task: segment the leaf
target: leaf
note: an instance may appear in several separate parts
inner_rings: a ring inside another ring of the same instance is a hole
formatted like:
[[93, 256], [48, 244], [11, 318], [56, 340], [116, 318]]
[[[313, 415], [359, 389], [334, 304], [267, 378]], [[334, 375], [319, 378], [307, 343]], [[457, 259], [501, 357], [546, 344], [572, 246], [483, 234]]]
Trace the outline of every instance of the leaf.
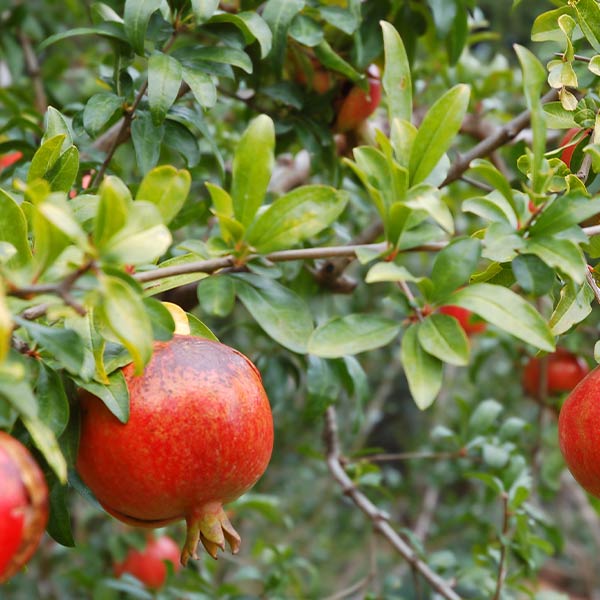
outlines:
[[171, 313], [165, 305], [161, 302], [152, 298], [144, 298], [143, 303], [150, 320], [152, 326], [153, 338], [159, 341], [167, 341], [171, 340], [175, 332], [176, 324]]
[[106, 276], [102, 282], [102, 301], [98, 308], [98, 315], [108, 327], [122, 345], [126, 347], [132, 357], [135, 367], [135, 373], [140, 375], [152, 355], [153, 343], [153, 334], [151, 325], [142, 300], [135, 292], [123, 279], [113, 276]]
[[32, 159], [27, 178], [28, 183], [32, 182], [36, 179], [40, 178], [44, 178], [57, 161], [61, 153], [63, 144], [66, 138], [66, 134], [61, 134], [53, 137], [44, 142], [36, 152]]
[[138, 166], [142, 174], [146, 173], [154, 167], [155, 167], [159, 159], [161, 146], [164, 134], [164, 124], [155, 127], [150, 114], [139, 111], [131, 126], [131, 134], [136, 156]]
[[330, 46], [328, 42], [324, 39], [314, 49], [315, 55], [319, 62], [326, 68], [337, 72], [343, 75], [351, 81], [357, 84], [366, 91], [368, 87], [367, 81], [363, 74], [359, 73], [352, 65], [345, 60]]
[[481, 242], [474, 238], [463, 238], [452, 242], [437, 254], [433, 265], [431, 277], [434, 287], [432, 298], [438, 300], [442, 299], [468, 281], [472, 273], [476, 270], [481, 254]]
[[464, 330], [456, 318], [443, 314], [432, 314], [423, 320], [418, 329], [418, 339], [422, 348], [428, 353], [444, 362], [459, 366], [466, 366], [469, 362], [469, 342]]
[[50, 368], [43, 362], [39, 360], [39, 370], [35, 388], [35, 392], [38, 400], [38, 417], [42, 421], [50, 428], [57, 437], [61, 435], [65, 429], [69, 421], [70, 409], [63, 382], [60, 374], [56, 371]]
[[127, 220], [130, 207], [132, 203], [131, 193], [125, 184], [117, 176], [106, 176], [99, 188], [99, 203], [94, 222], [93, 230], [95, 243], [98, 248], [103, 248], [110, 239], [119, 231], [123, 228]]
[[517, 256], [512, 262], [511, 266], [517, 282], [524, 292], [539, 297], [549, 293], [555, 283], [556, 277], [554, 270], [539, 258], [532, 254], [525, 254]]
[[103, 402], [113, 415], [123, 423], [127, 423], [129, 419], [129, 392], [125, 378], [121, 370], [117, 370], [108, 377], [109, 381], [107, 385], [100, 384], [94, 381], [84, 381], [77, 379], [76, 381], [79, 386], [98, 398]]
[[362, 314], [352, 314], [341, 317], [337, 317], [316, 328], [308, 341], [308, 353], [325, 358], [336, 358], [356, 354], [384, 346], [394, 339], [398, 334], [400, 330], [398, 323], [394, 320], [374, 315]]
[[[144, 282], [144, 295], [149, 296], [155, 295], [174, 288], [183, 286], [187, 284], [195, 282], [208, 277], [208, 274], [203, 272], [195, 272], [178, 275], [174, 275], [169, 277], [165, 277], [152, 281]], [[159, 265], [161, 268], [198, 262], [199, 258], [196, 254], [189, 253], [171, 258], [164, 261]]]
[[468, 86], [460, 84], [447, 91], [429, 110], [420, 126], [413, 144], [409, 168], [411, 179], [411, 186], [424, 181], [434, 169], [453, 141], [459, 130], [468, 106], [470, 94]]
[[202, 107], [207, 108], [212, 108], [217, 103], [217, 98], [216, 87], [211, 76], [199, 70], [188, 67], [183, 67], [182, 76], [184, 81], [186, 82], [195, 98]]
[[294, 17], [305, 7], [305, 0], [268, 0], [265, 4], [262, 16], [268, 25], [273, 35], [272, 42], [271, 57], [273, 62], [272, 70], [277, 77], [281, 72], [286, 51], [288, 30]]
[[46, 473], [49, 485], [49, 506], [50, 512], [47, 527], [47, 532], [55, 541], [64, 546], [71, 547], [75, 547], [75, 543], [70, 522], [69, 503], [70, 496], [68, 486], [62, 484], [53, 476], [49, 477]]
[[190, 313], [186, 313], [190, 327], [190, 334], [194, 336], [201, 337], [215, 341], [219, 341], [213, 332], [201, 321], [194, 315]]
[[198, 299], [202, 310], [208, 314], [223, 318], [229, 315], [232, 311], [235, 305], [235, 285], [233, 279], [224, 275], [215, 275], [206, 278], [198, 284], [197, 291]]
[[163, 121], [168, 111], [176, 100], [180, 88], [182, 77], [182, 65], [178, 60], [166, 54], [160, 53], [155, 53], [150, 58], [148, 62], [148, 98], [152, 119], [155, 126], [159, 126]]
[[550, 352], [554, 350], [554, 338], [546, 323], [536, 310], [522, 298], [509, 289], [496, 285], [484, 283], [477, 283], [462, 289], [450, 297], [447, 303], [460, 306], [471, 311], [492, 324], [520, 339], [542, 350]]
[[422, 281], [425, 278], [415, 276], [404, 267], [391, 262], [384, 261], [377, 263], [370, 268], [365, 278], [365, 283], [392, 282], [399, 282], [403, 281], [418, 282]]
[[383, 34], [385, 58], [385, 67], [382, 79], [383, 88], [387, 96], [389, 118], [390, 124], [396, 118], [409, 123], [412, 117], [412, 84], [410, 67], [404, 45], [400, 36], [394, 27], [389, 23], [381, 20], [380, 24]]
[[82, 348], [83, 342], [77, 333], [73, 330], [58, 326], [54, 327], [45, 326], [22, 318], [14, 315], [14, 320], [19, 326], [24, 328], [34, 341], [55, 358], [60, 364], [60, 366], [65, 368], [71, 373], [77, 375], [80, 371], [83, 365], [84, 356]]
[[79, 152], [75, 146], [71, 146], [61, 155], [51, 169], [46, 175], [46, 178], [50, 184], [51, 190], [57, 192], [69, 192], [74, 184], [79, 170]]
[[308, 366], [306, 371], [307, 385], [307, 398], [306, 413], [308, 418], [315, 419], [322, 417], [327, 407], [335, 403], [341, 393], [341, 386], [339, 380], [334, 371], [330, 362], [316, 356], [308, 355]]
[[577, 287], [571, 280], [561, 289], [559, 300], [550, 319], [549, 324], [553, 335], [558, 336], [564, 334], [572, 327], [586, 318], [592, 311], [591, 305], [595, 298], [594, 293], [587, 282]]
[[331, 225], [343, 211], [348, 201], [348, 196], [344, 192], [340, 192], [331, 187], [320, 185], [300, 187], [275, 200], [255, 221], [247, 234], [248, 242], [261, 253], [267, 253], [290, 247], [315, 235]]
[[587, 269], [587, 265], [583, 253], [578, 244], [566, 239], [533, 237], [528, 239], [525, 247], [522, 252], [536, 255], [550, 267], [557, 269], [578, 284], [582, 284], [585, 279]]
[[44, 117], [44, 123], [45, 131], [41, 141], [43, 145], [48, 140], [58, 135], [65, 135], [61, 149], [63, 153], [65, 151], [73, 144], [73, 136], [69, 125], [66, 119], [61, 112], [51, 106], [49, 106]]
[[161, 165], [147, 173], [141, 183], [136, 196], [136, 201], [142, 200], [154, 204], [158, 209], [161, 215], [163, 223], [169, 224], [181, 209], [188, 196], [191, 184], [191, 175], [186, 169], [178, 170], [174, 167], [169, 165]]
[[0, 278], [0, 365], [6, 360], [11, 347], [12, 335], [14, 326], [11, 312], [8, 306], [5, 290], [4, 282]]
[[82, 27], [70, 29], [52, 35], [44, 39], [42, 43], [37, 47], [40, 52], [49, 46], [60, 41], [74, 37], [86, 35], [97, 35], [111, 39], [126, 42], [127, 40], [123, 27], [120, 23], [108, 22], [92, 27]]
[[67, 466], [66, 461], [61, 451], [56, 438], [53, 432], [47, 425], [37, 418], [33, 418], [23, 415], [21, 419], [32, 438], [34, 444], [40, 451], [50, 466], [56, 474], [61, 483], [66, 483], [67, 479]]
[[517, 216], [512, 206], [498, 190], [494, 190], [484, 197], [473, 197], [466, 200], [462, 204], [462, 210], [465, 212], [470, 212], [490, 221], [498, 223], [504, 223], [510, 226], [513, 230], [517, 229], [519, 224]]
[[148, 23], [151, 16], [161, 6], [161, 0], [126, 0], [124, 10], [124, 30], [135, 51], [142, 56], [144, 55], [144, 44]]
[[401, 343], [401, 360], [411, 394], [418, 408], [424, 410], [432, 404], [441, 390], [443, 375], [443, 365], [441, 361], [428, 353], [421, 346], [418, 339], [419, 324], [413, 324], [405, 331]]
[[271, 30], [265, 21], [258, 13], [251, 11], [244, 11], [236, 14], [228, 13], [223, 13], [213, 16], [210, 20], [211, 23], [218, 23], [227, 22], [236, 26], [243, 33], [247, 46], [254, 39], [259, 43], [261, 59], [265, 58], [271, 50], [273, 36]]
[[84, 251], [89, 251], [90, 247], [86, 233], [79, 224], [72, 213], [70, 205], [61, 194], [51, 194], [47, 199], [36, 206], [36, 212], [41, 215], [58, 230], [63, 233], [66, 237]]
[[492, 427], [496, 428], [496, 421], [501, 413], [503, 412], [504, 408], [500, 403], [492, 399], [486, 399], [479, 403], [479, 404], [469, 418], [469, 429], [474, 434], [486, 434]]
[[273, 121], [266, 115], [260, 115], [251, 121], [248, 127], [240, 139], [233, 158], [231, 195], [233, 200], [234, 215], [244, 226], [248, 226], [252, 221], [265, 196], [270, 179], [274, 163], [275, 134]]
[[26, 218], [21, 208], [14, 198], [6, 191], [0, 188], [0, 240], [9, 243], [15, 248], [16, 252], [7, 262], [7, 266], [13, 268], [19, 268], [24, 266], [32, 261], [32, 254], [28, 238], [28, 230]]
[[123, 111], [123, 99], [115, 94], [106, 92], [102, 92], [94, 95], [86, 103], [83, 113], [83, 126], [90, 136], [95, 136], [119, 113]]
[[235, 66], [250, 74], [253, 72], [253, 65], [251, 60], [247, 53], [240, 49], [220, 46], [203, 46], [194, 50], [194, 60], [208, 61]]
[[587, 40], [597, 53], [600, 52], [600, 7], [595, 0], [578, 0], [577, 2], [568, 4], [573, 7], [577, 20], [577, 22], [581, 29]]
[[198, 25], [202, 24], [206, 21], [210, 19], [219, 6], [219, 0], [191, 0], [192, 13], [193, 13]]
[[236, 289], [237, 295], [251, 315], [265, 332], [275, 341], [290, 350], [300, 353], [307, 353], [309, 339], [313, 331], [313, 321], [308, 307], [302, 298], [293, 292], [274, 281], [264, 280], [236, 275]]

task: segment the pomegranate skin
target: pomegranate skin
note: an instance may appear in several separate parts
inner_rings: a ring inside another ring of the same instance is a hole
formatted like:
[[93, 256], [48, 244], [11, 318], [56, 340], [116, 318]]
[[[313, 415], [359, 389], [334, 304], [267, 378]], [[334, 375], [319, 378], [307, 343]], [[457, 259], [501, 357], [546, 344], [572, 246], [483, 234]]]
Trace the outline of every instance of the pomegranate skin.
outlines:
[[[547, 360], [547, 392], [550, 394], [557, 394], [570, 391], [584, 378], [589, 371], [589, 367], [583, 359], [562, 348], [558, 348], [554, 353], [548, 355]], [[528, 394], [535, 397], [539, 394], [541, 365], [540, 360], [536, 358], [531, 358], [527, 364], [523, 372], [523, 387]]]
[[467, 335], [468, 336], [481, 333], [486, 330], [486, 322], [475, 320], [472, 312], [462, 307], [454, 305], [447, 305], [440, 307], [439, 312], [453, 317], [458, 320], [459, 323]]
[[21, 569], [29, 560], [35, 551], [43, 534], [48, 518], [48, 492], [46, 483], [41, 470], [27, 449], [20, 442], [4, 432], [0, 432], [0, 584], [6, 581]]
[[367, 93], [355, 85], [343, 100], [339, 108], [335, 124], [335, 129], [340, 132], [346, 132], [356, 128], [374, 112], [380, 104], [382, 93], [382, 88], [379, 69], [376, 65], [370, 65], [368, 72], [368, 79], [369, 89]]
[[187, 519], [188, 535], [181, 558], [184, 564], [190, 556], [196, 556], [195, 547], [199, 538], [212, 556], [216, 557], [217, 547], [223, 549], [225, 538], [235, 553], [239, 547], [239, 538], [222, 509], [222, 504], [236, 499], [254, 485], [269, 464], [273, 443], [273, 425], [270, 407], [258, 370], [244, 355], [221, 343], [185, 335], [175, 335], [170, 342], [156, 342], [153, 356], [142, 375], [136, 377], [133, 364], [125, 366], [123, 371], [130, 395], [130, 419], [124, 425], [107, 409], [102, 401], [87, 392], [82, 392], [82, 422], [77, 467], [82, 479], [109, 513], [123, 521], [138, 526], [159, 527], [176, 520]]
[[588, 374], [573, 390], [564, 403], [560, 412], [558, 424], [559, 445], [567, 466], [580, 485], [594, 496], [600, 497], [600, 368], [597, 367]]
[[179, 549], [176, 543], [169, 536], [161, 536], [155, 539], [149, 539], [146, 547], [142, 550], [132, 549], [128, 552], [123, 562], [115, 565], [115, 574], [118, 578], [124, 573], [128, 573], [134, 576], [151, 589], [158, 589], [162, 587], [167, 577], [167, 568], [164, 561], [171, 562], [176, 573], [181, 569], [179, 562]]

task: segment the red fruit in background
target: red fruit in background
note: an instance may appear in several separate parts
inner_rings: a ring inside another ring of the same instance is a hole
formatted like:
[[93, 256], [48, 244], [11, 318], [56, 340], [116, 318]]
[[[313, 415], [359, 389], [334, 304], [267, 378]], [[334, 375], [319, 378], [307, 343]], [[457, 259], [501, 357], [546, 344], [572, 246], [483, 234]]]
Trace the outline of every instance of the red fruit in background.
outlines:
[[[555, 352], [550, 354], [546, 357], [547, 365], [547, 393], [554, 394], [571, 391], [585, 376], [589, 372], [589, 368], [583, 359], [562, 348], [558, 348]], [[528, 394], [535, 397], [540, 393], [541, 359], [531, 358], [525, 367], [523, 374], [523, 387]]]
[[0, 157], [0, 170], [8, 167], [19, 161], [23, 156], [22, 152], [17, 151], [1, 156]]
[[46, 483], [41, 470], [27, 449], [18, 441], [4, 432], [0, 432], [0, 583], [5, 582], [25, 565], [34, 553], [43, 534], [48, 518], [48, 492]]
[[151, 589], [158, 589], [163, 585], [167, 577], [167, 568], [165, 561], [171, 562], [176, 573], [180, 570], [179, 556], [180, 552], [177, 544], [169, 536], [162, 536], [155, 539], [149, 539], [147, 545], [143, 550], [131, 549], [127, 554], [124, 561], [115, 565], [115, 574], [118, 578], [124, 573], [128, 573], [134, 576]]
[[595, 496], [600, 497], [600, 368], [595, 368], [575, 387], [564, 403], [559, 416], [558, 427], [560, 448], [569, 469], [581, 486]]
[[447, 305], [440, 308], [439, 312], [456, 318], [465, 332], [469, 336], [475, 334], [482, 333], [486, 328], [486, 323], [477, 319], [473, 313], [467, 309], [453, 305]]
[[82, 478], [110, 514], [129, 524], [144, 527], [159, 527], [182, 518], [187, 521], [188, 533], [180, 558], [184, 565], [190, 556], [196, 558], [198, 539], [215, 559], [219, 548], [224, 549], [226, 540], [234, 554], [239, 549], [240, 539], [221, 506], [236, 499], [253, 486], [267, 468], [273, 445], [273, 427], [271, 411], [258, 370], [244, 355], [221, 343], [187, 335], [175, 335], [169, 342], [156, 342], [153, 356], [142, 375], [136, 377], [132, 363], [123, 369], [130, 396], [130, 417], [127, 424], [121, 423], [99, 399], [86, 392], [82, 393], [81, 437], [77, 465]]
[[328, 70], [324, 69], [320, 63], [315, 59], [311, 57], [310, 62], [312, 69], [307, 69], [298, 61], [296, 61], [294, 71], [294, 78], [296, 82], [311, 88], [319, 94], [325, 94], [331, 88], [332, 82], [332, 78]]
[[[568, 130], [560, 141], [559, 147], [564, 147], [560, 155], [560, 159], [571, 169], [571, 162], [574, 154], [577, 148], [580, 144], [588, 144], [587, 140], [592, 130], [585, 130], [581, 128], [572, 128]], [[571, 143], [568, 143], [572, 140], [575, 140]]]
[[335, 129], [340, 132], [349, 131], [357, 127], [373, 113], [380, 103], [382, 94], [381, 88], [380, 71], [376, 65], [370, 65], [368, 72], [369, 91], [367, 93], [355, 85], [340, 104], [335, 124]]

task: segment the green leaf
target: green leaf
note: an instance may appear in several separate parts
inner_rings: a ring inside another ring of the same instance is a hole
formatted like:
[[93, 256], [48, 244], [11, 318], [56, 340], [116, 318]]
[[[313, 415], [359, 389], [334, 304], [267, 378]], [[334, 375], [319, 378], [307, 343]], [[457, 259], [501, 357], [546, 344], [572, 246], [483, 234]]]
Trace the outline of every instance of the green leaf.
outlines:
[[583, 253], [577, 244], [567, 239], [558, 239], [554, 237], [535, 237], [527, 240], [527, 244], [525, 248], [522, 252], [536, 255], [549, 266], [555, 268], [578, 284], [582, 284], [585, 279], [587, 269], [587, 265]]
[[418, 340], [422, 348], [428, 353], [444, 362], [460, 366], [468, 365], [470, 352], [468, 339], [464, 330], [456, 319], [444, 314], [432, 314], [423, 320], [418, 329]]
[[49, 485], [49, 506], [50, 512], [47, 527], [47, 532], [55, 541], [64, 546], [69, 547], [75, 547], [75, 543], [70, 522], [69, 503], [70, 496], [68, 486], [62, 484], [53, 476], [49, 477], [46, 473]]
[[418, 184], [410, 189], [406, 197], [405, 204], [412, 209], [424, 211], [446, 231], [452, 235], [454, 232], [454, 221], [450, 210], [441, 197], [441, 191], [437, 188], [431, 185], [425, 184]]
[[460, 84], [448, 90], [429, 110], [419, 128], [413, 144], [409, 169], [411, 177], [411, 186], [424, 181], [434, 169], [453, 141], [460, 128], [469, 103], [470, 91], [467, 85]]
[[41, 215], [58, 230], [64, 234], [68, 239], [76, 244], [81, 249], [85, 251], [91, 250], [88, 240], [87, 235], [73, 215], [69, 204], [62, 194], [51, 194], [47, 199], [36, 206], [36, 212]]
[[61, 155], [46, 176], [52, 191], [69, 192], [75, 182], [79, 169], [79, 152], [75, 146], [71, 146]]
[[153, 334], [151, 325], [142, 300], [132, 288], [123, 279], [113, 276], [106, 276], [102, 282], [102, 301], [98, 309], [98, 315], [104, 322], [122, 345], [126, 347], [133, 359], [136, 374], [141, 374], [144, 367], [151, 358], [153, 347]]
[[124, 10], [124, 30], [135, 51], [140, 55], [144, 56], [144, 44], [148, 23], [151, 16], [161, 6], [161, 0], [126, 0]]
[[476, 270], [481, 254], [481, 242], [474, 238], [462, 238], [454, 241], [437, 254], [433, 265], [431, 277], [434, 285], [433, 298], [438, 300], [443, 299], [449, 294], [468, 281], [472, 273]]
[[294, 17], [305, 7], [305, 0], [268, 0], [264, 6], [262, 16], [268, 25], [273, 34], [271, 56], [273, 62], [272, 70], [277, 77], [281, 72], [286, 51], [288, 30]]
[[143, 175], [157, 165], [159, 159], [161, 147], [164, 135], [164, 123], [159, 126], [155, 126], [151, 117], [148, 113], [143, 112], [139, 112], [131, 125], [131, 134], [136, 156], [137, 164]]
[[132, 203], [131, 193], [127, 187], [118, 177], [112, 176], [106, 176], [99, 188], [99, 202], [97, 212], [95, 217], [93, 230], [95, 243], [98, 248], [103, 248], [110, 239], [119, 231], [123, 228], [126, 222], [130, 207]]
[[512, 262], [511, 266], [517, 282], [524, 292], [539, 297], [549, 293], [555, 283], [556, 277], [554, 270], [539, 258], [532, 254], [525, 254], [517, 256]]
[[7, 266], [13, 268], [20, 268], [31, 262], [32, 258], [32, 254], [28, 238], [28, 232], [27, 221], [21, 208], [14, 198], [6, 191], [0, 188], [0, 240], [9, 243], [15, 248], [16, 252], [7, 262]]
[[308, 341], [308, 353], [325, 358], [336, 358], [356, 354], [384, 346], [393, 340], [399, 333], [400, 327], [397, 321], [375, 315], [361, 314], [352, 314], [341, 317], [337, 317], [316, 328]]
[[11, 312], [8, 306], [4, 286], [4, 282], [0, 280], [0, 365], [6, 360], [11, 347], [12, 335], [14, 326]]
[[175, 331], [175, 323], [170, 312], [162, 302], [152, 298], [144, 298], [143, 302], [151, 323], [154, 339], [160, 341], [167, 341], [171, 340]]
[[212, 108], [217, 103], [217, 98], [216, 87], [211, 76], [199, 70], [194, 69], [190, 67], [184, 67], [182, 73], [183, 80], [186, 82], [195, 98], [202, 107], [207, 108]]
[[401, 361], [411, 394], [418, 408], [424, 410], [432, 404], [439, 393], [441, 389], [443, 377], [443, 363], [438, 359], [425, 351], [420, 344], [418, 337], [419, 324], [414, 324], [407, 329], [402, 338], [401, 347]]
[[386, 94], [388, 104], [389, 120], [391, 124], [395, 118], [410, 123], [412, 116], [412, 84], [410, 66], [402, 39], [394, 27], [389, 23], [382, 21], [380, 23], [383, 35], [385, 58], [385, 67], [382, 79], [383, 88]]
[[306, 412], [309, 419], [321, 418], [327, 407], [335, 403], [341, 393], [341, 387], [339, 379], [334, 371], [330, 362], [316, 356], [308, 355], [308, 366], [306, 371], [307, 383], [307, 399]]
[[127, 41], [123, 27], [120, 23], [108, 22], [92, 27], [82, 27], [70, 29], [55, 34], [48, 37], [37, 47], [40, 52], [49, 46], [60, 41], [74, 37], [89, 35], [97, 35], [108, 38], [110, 40]]
[[271, 30], [265, 21], [258, 13], [251, 11], [244, 11], [236, 14], [228, 13], [223, 13], [213, 16], [210, 20], [211, 23], [219, 23], [226, 22], [234, 25], [243, 33], [246, 45], [250, 44], [254, 38], [258, 42], [261, 52], [261, 59], [266, 57], [271, 50], [273, 36]]
[[51, 429], [39, 419], [26, 416], [21, 416], [22, 421], [32, 438], [34, 444], [40, 451], [50, 466], [56, 474], [61, 483], [66, 483], [67, 479], [67, 466], [66, 461], [61, 451], [56, 438]]
[[41, 141], [43, 144], [50, 139], [58, 135], [64, 135], [65, 137], [61, 148], [64, 153], [73, 143], [73, 138], [71, 129], [66, 119], [61, 112], [51, 106], [49, 106], [44, 117], [44, 123], [45, 131]]
[[208, 46], [204, 47], [198, 47], [194, 52], [194, 59], [219, 63], [235, 66], [250, 74], [253, 72], [253, 64], [247, 53], [240, 49], [220, 46]]
[[180, 88], [182, 77], [182, 66], [180, 62], [171, 56], [161, 53], [156, 53], [151, 56], [148, 62], [148, 99], [152, 118], [154, 125], [159, 126], [163, 121], [168, 111], [176, 100]]
[[473, 197], [464, 201], [461, 209], [465, 212], [470, 212], [490, 221], [509, 225], [513, 230], [517, 229], [519, 224], [517, 216], [511, 205], [498, 190], [494, 190], [484, 197]]
[[[154, 281], [149, 281], [144, 283], [144, 295], [149, 296], [155, 295], [174, 288], [183, 286], [187, 284], [195, 282], [208, 277], [208, 274], [203, 272], [195, 272], [161, 278]], [[197, 262], [199, 259], [198, 255], [190, 253], [177, 256], [166, 260], [159, 264], [160, 268], [180, 265]]]
[[586, 38], [597, 53], [600, 52], [600, 7], [595, 0], [577, 0], [577, 2], [568, 4], [573, 8], [576, 16], [577, 22]]
[[447, 303], [460, 306], [469, 310], [501, 329], [506, 331], [521, 340], [545, 351], [551, 352], [555, 349], [554, 338], [546, 323], [535, 308], [514, 292], [509, 289], [496, 285], [484, 283], [477, 283], [469, 286], [459, 291], [450, 297]]
[[28, 183], [32, 182], [36, 179], [45, 177], [55, 164], [61, 155], [63, 143], [67, 137], [64, 133], [53, 137], [44, 142], [36, 152], [32, 159], [27, 178]]
[[113, 415], [123, 423], [127, 423], [129, 419], [129, 393], [125, 379], [121, 370], [117, 370], [110, 375], [108, 385], [104, 385], [93, 381], [84, 381], [77, 379], [76, 381], [79, 386], [98, 398], [103, 402]]
[[[289, 36], [304, 46], [313, 47], [317, 46], [324, 38], [324, 31], [320, 23], [313, 19], [301, 13], [295, 16], [289, 29]], [[308, 58], [301, 57], [302, 65], [304, 69], [304, 62], [308, 67], [312, 66]]]
[[199, 25], [210, 19], [219, 6], [219, 0], [191, 0], [192, 13], [193, 13], [196, 20]]
[[169, 165], [162, 165], [148, 172], [142, 181], [136, 195], [136, 201], [143, 200], [154, 204], [158, 209], [165, 224], [169, 224], [177, 214], [187, 199], [191, 184], [191, 175], [186, 169], [178, 170], [174, 167]]
[[265, 211], [260, 214], [247, 233], [248, 242], [261, 253], [266, 253], [290, 247], [317, 234], [329, 226], [337, 219], [344, 209], [348, 201], [347, 194], [330, 187], [321, 185], [311, 185], [298, 188], [275, 200]]
[[271, 176], [274, 163], [275, 134], [273, 121], [266, 115], [260, 115], [251, 121], [239, 142], [233, 158], [231, 195], [233, 199], [234, 215], [244, 226], [248, 226], [252, 221], [257, 211], [263, 202]]
[[75, 331], [58, 326], [56, 327], [51, 327], [43, 325], [15, 316], [14, 320], [19, 326], [24, 328], [32, 339], [55, 358], [60, 364], [60, 366], [65, 368], [71, 373], [75, 375], [79, 373], [83, 365], [84, 356], [82, 348], [83, 342], [79, 336]]
[[37, 418], [38, 410], [38, 403], [37, 399], [34, 395], [28, 381], [24, 379], [25, 371], [22, 364], [11, 362], [9, 363], [5, 362], [2, 366], [2, 372], [0, 372], [0, 398], [4, 398], [17, 412], [21, 416], [27, 416], [31, 418]]
[[36, 396], [38, 400], [38, 417], [42, 421], [50, 428], [57, 437], [61, 435], [65, 429], [69, 421], [70, 409], [69, 404], [62, 379], [58, 372], [48, 367], [44, 362], [40, 361], [38, 375], [35, 388]]
[[264, 331], [274, 340], [290, 350], [300, 353], [307, 353], [309, 339], [313, 331], [313, 321], [308, 307], [303, 299], [295, 293], [274, 281], [264, 280], [236, 275], [236, 289], [237, 295], [248, 311]]
[[496, 428], [496, 420], [505, 408], [500, 403], [492, 399], [488, 399], [481, 401], [477, 407], [471, 415], [469, 421], [469, 429], [474, 434], [486, 434], [492, 427]]
[[206, 278], [198, 284], [197, 291], [198, 299], [202, 310], [208, 314], [223, 318], [229, 315], [232, 311], [235, 305], [235, 285], [233, 279], [224, 275], [215, 275]]
[[364, 88], [367, 89], [367, 81], [363, 74], [359, 73], [351, 64], [346, 61], [330, 46], [328, 42], [324, 38], [314, 49], [315, 55], [319, 62], [326, 68], [337, 72], [343, 75], [350, 80]]
[[352, 35], [357, 29], [360, 24], [359, 20], [354, 12], [346, 8], [339, 6], [327, 6], [325, 5], [320, 7], [319, 11], [322, 17], [326, 22], [347, 34], [348, 35]]
[[115, 94], [107, 92], [103, 92], [94, 95], [86, 103], [83, 113], [83, 126], [90, 136], [95, 136], [119, 113], [123, 111], [123, 99]]
[[592, 311], [591, 305], [595, 298], [594, 293], [586, 281], [583, 285], [577, 286], [570, 280], [561, 290], [559, 300], [550, 319], [549, 325], [554, 336], [558, 336], [565, 333], [578, 323], [582, 322]]
[[391, 262], [384, 261], [377, 263], [370, 268], [365, 278], [365, 283], [392, 282], [399, 282], [403, 281], [418, 282], [422, 281], [425, 278], [415, 276], [404, 267]]
[[190, 313], [186, 313], [190, 327], [190, 331], [191, 335], [208, 339], [216, 341], [219, 341], [213, 332], [200, 320], [194, 315]]

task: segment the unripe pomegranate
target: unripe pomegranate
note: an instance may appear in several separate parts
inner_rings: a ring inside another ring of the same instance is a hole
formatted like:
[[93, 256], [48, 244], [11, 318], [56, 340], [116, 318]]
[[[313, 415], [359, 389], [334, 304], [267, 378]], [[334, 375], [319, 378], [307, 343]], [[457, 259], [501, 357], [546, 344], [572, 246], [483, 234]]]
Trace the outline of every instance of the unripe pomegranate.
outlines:
[[600, 497], [600, 368], [597, 367], [588, 374], [573, 390], [564, 403], [560, 412], [558, 426], [560, 448], [569, 469], [581, 486], [596, 497]]
[[[546, 369], [546, 386], [548, 394], [554, 394], [571, 391], [585, 376], [590, 371], [587, 363], [581, 358], [562, 348], [557, 348], [557, 350], [546, 357], [547, 364]], [[523, 387], [528, 394], [535, 397], [540, 393], [541, 361], [536, 358], [530, 358], [523, 372]]]
[[179, 562], [179, 548], [172, 538], [166, 535], [155, 538], [150, 538], [144, 550], [130, 549], [123, 562], [117, 563], [114, 568], [115, 574], [118, 578], [124, 573], [128, 573], [134, 576], [151, 589], [159, 589], [165, 582], [167, 575], [166, 561], [171, 562], [176, 573], [181, 569]]
[[456, 318], [463, 329], [468, 336], [480, 333], [486, 330], [486, 323], [477, 319], [471, 311], [462, 307], [454, 305], [447, 305], [440, 307], [439, 312]]
[[368, 93], [356, 86], [354, 86], [340, 104], [335, 124], [335, 129], [340, 132], [345, 132], [356, 128], [374, 112], [379, 105], [382, 96], [380, 74], [379, 68], [375, 65], [371, 65], [368, 70], [368, 79], [369, 89]]
[[81, 393], [82, 422], [77, 467], [83, 480], [110, 514], [131, 525], [154, 528], [182, 519], [187, 521], [187, 536], [181, 555], [181, 563], [185, 564], [190, 556], [197, 558], [196, 549], [199, 539], [214, 559], [218, 548], [224, 549], [226, 539], [233, 554], [239, 550], [240, 539], [221, 506], [239, 497], [255, 484], [267, 467], [273, 447], [273, 425], [269, 402], [262, 385], [259, 372], [249, 359], [237, 351], [221, 343], [188, 335], [187, 318], [183, 329], [180, 322], [174, 336], [169, 342], [155, 342], [153, 357], [141, 375], [135, 376], [133, 363], [124, 367], [123, 372], [130, 393], [130, 419], [124, 425], [109, 411], [101, 400], [86, 392]]
[[44, 532], [48, 518], [48, 489], [41, 470], [27, 449], [18, 441], [6, 433], [0, 431], [0, 583], [5, 582], [27, 563], [35, 551]]

